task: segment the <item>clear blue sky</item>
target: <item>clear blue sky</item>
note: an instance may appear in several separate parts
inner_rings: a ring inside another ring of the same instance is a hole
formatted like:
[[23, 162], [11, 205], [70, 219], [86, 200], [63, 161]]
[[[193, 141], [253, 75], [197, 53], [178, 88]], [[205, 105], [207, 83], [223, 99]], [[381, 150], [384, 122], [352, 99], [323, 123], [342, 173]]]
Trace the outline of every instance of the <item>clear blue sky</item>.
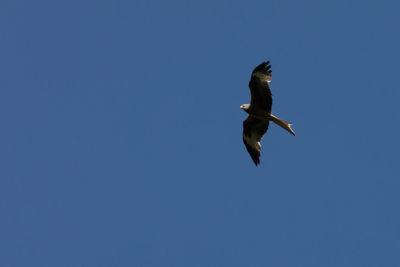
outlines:
[[[400, 4], [396, 1], [49, 1], [3, 0], [0, 4], [0, 163], [0, 266], [10, 267], [119, 266], [201, 267], [206, 266], [340, 266], [383, 267], [400, 266], [400, 232], [399, 117]], [[247, 116], [238, 106], [249, 101], [248, 82], [251, 70], [263, 60], [271, 60], [273, 75], [271, 86], [274, 98], [273, 114], [293, 122], [296, 138], [273, 124], [264, 138], [260, 167], [254, 166], [242, 142], [242, 122]]]

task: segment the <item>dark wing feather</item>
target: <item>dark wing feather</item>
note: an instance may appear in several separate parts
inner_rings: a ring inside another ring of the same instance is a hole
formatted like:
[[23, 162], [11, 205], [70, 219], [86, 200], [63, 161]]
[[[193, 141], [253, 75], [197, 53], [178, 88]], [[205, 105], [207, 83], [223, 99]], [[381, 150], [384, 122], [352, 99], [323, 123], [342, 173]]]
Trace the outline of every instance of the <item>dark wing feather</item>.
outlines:
[[243, 123], [243, 141], [246, 147], [246, 148], [250, 155], [256, 166], [260, 163], [259, 156], [260, 158], [261, 148], [260, 142], [263, 135], [268, 131], [269, 121], [267, 120], [263, 120], [250, 115]]
[[249, 83], [249, 86], [251, 93], [250, 113], [255, 113], [259, 114], [264, 113], [270, 113], [272, 105], [272, 96], [270, 88], [268, 83], [271, 81], [271, 74], [272, 70], [270, 70], [271, 66], [268, 61], [262, 63], [255, 68], [252, 73], [251, 79]]

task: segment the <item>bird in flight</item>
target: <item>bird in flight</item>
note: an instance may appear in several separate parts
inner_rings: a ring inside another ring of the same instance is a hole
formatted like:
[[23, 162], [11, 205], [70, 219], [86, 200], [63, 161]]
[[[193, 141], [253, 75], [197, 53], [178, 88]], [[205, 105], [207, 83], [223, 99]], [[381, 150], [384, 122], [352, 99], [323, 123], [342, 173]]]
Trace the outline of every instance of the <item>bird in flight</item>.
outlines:
[[272, 121], [295, 136], [294, 132], [291, 128], [292, 124], [282, 120], [271, 114], [272, 100], [272, 96], [269, 84], [271, 81], [271, 72], [272, 72], [270, 63], [268, 61], [260, 64], [253, 70], [249, 84], [251, 95], [251, 100], [250, 104], [244, 104], [239, 107], [249, 114], [247, 119], [243, 123], [243, 141], [247, 150], [256, 166], [260, 163], [259, 159], [261, 151], [261, 146], [260, 142], [263, 136], [268, 131], [269, 122]]

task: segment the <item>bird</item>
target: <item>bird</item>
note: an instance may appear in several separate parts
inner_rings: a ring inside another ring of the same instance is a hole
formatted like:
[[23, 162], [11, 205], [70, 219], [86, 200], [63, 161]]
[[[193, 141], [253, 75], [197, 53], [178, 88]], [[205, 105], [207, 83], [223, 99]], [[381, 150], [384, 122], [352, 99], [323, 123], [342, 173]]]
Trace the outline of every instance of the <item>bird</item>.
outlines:
[[295, 132], [291, 129], [292, 123], [286, 122], [271, 114], [272, 102], [272, 94], [269, 85], [272, 75], [271, 65], [269, 60], [258, 65], [253, 71], [249, 83], [249, 87], [251, 95], [251, 99], [250, 104], [244, 104], [239, 107], [248, 114], [247, 119], [243, 121], [243, 141], [247, 150], [256, 166], [260, 164], [261, 145], [260, 142], [265, 133], [267, 132], [270, 120], [275, 123], [295, 136]]

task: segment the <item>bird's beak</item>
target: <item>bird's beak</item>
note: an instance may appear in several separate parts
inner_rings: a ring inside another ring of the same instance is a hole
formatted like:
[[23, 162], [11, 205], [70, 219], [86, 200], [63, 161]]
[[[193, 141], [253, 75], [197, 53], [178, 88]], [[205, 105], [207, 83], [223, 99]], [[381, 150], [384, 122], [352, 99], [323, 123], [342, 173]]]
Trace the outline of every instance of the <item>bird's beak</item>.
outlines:
[[240, 105], [240, 109], [243, 109], [245, 107], [241, 106]]

